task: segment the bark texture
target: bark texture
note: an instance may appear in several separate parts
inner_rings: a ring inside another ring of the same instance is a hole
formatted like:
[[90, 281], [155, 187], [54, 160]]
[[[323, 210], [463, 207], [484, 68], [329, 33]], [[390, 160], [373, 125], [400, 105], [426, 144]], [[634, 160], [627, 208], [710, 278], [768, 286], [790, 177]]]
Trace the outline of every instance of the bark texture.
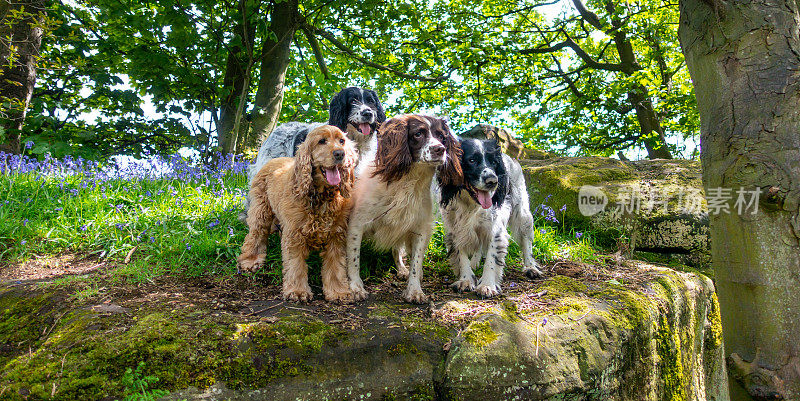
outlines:
[[247, 0], [240, 0], [238, 6], [242, 18], [233, 29], [239, 40], [229, 46], [229, 51], [223, 85], [229, 91], [221, 106], [221, 113], [218, 131], [218, 140], [222, 153], [235, 153], [239, 136], [247, 132], [240, 127], [241, 116], [250, 86], [251, 76], [251, 68], [254, 62], [253, 46], [254, 46], [255, 27], [249, 20]]
[[43, 34], [40, 24], [44, 14], [44, 0], [24, 0], [17, 1], [1, 0], [0, 6], [0, 101], [9, 105], [3, 107], [0, 123], [4, 131], [0, 136], [0, 151], [19, 153], [22, 127], [31, 98], [36, 80], [36, 63]]
[[255, 101], [255, 110], [252, 117], [251, 129], [244, 145], [251, 148], [260, 144], [275, 127], [280, 114], [283, 98], [284, 83], [290, 55], [290, 46], [298, 26], [297, 16], [298, 10], [298, 0], [287, 0], [273, 3], [270, 15], [271, 29], [275, 36], [265, 41], [259, 80]]
[[[713, 187], [732, 189], [734, 201], [739, 188], [761, 188], [759, 211], [755, 214], [711, 214], [712, 257], [721, 308], [726, 348], [732, 376], [753, 398], [800, 399], [800, 249], [800, 136], [797, 131], [800, 126], [800, 52], [798, 3], [793, 0], [680, 0], [680, 40], [695, 89], [701, 120], [703, 179], [707, 197]], [[734, 398], [746, 396], [732, 389]]]

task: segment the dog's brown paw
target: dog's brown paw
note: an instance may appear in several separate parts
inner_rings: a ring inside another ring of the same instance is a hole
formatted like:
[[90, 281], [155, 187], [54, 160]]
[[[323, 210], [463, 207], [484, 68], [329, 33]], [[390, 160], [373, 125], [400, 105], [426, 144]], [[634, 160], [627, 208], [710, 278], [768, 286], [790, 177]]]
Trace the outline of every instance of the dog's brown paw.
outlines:
[[344, 304], [348, 303], [352, 303], [354, 299], [352, 293], [344, 291], [345, 292], [326, 292], [325, 297], [326, 301], [336, 303]]
[[259, 256], [241, 258], [238, 260], [237, 267], [240, 272], [255, 272], [261, 268], [265, 257], [259, 255]]
[[424, 294], [421, 290], [417, 290], [413, 291], [406, 290], [403, 294], [403, 298], [410, 303], [420, 304], [424, 304], [428, 303], [428, 296]]
[[284, 300], [296, 302], [308, 302], [313, 299], [313, 295], [310, 291], [304, 290], [297, 290], [293, 291], [284, 291], [282, 295]]

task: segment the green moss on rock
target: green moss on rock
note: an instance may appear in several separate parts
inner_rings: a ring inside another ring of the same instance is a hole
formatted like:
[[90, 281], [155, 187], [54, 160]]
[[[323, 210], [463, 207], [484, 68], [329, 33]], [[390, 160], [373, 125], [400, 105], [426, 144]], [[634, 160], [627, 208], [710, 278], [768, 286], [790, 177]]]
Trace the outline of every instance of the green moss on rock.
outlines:
[[[85, 309], [79, 309], [63, 315], [50, 333], [44, 333], [39, 347], [10, 360], [5, 366], [2, 384], [11, 388], [11, 399], [21, 399], [20, 390], [35, 398], [50, 399], [55, 385], [55, 399], [95, 399], [122, 394], [125, 387], [119, 382], [126, 369], [145, 361], [143, 374], [158, 377], [160, 388], [209, 387], [221, 379], [230, 388], [262, 387], [278, 378], [297, 375], [313, 369], [304, 362], [305, 357], [336, 341], [341, 332], [316, 319], [284, 318], [275, 323], [258, 322], [237, 327], [228, 317], [184, 311], [137, 311], [131, 315], [100, 315]], [[17, 309], [15, 313], [28, 313], [28, 309]]]
[[668, 401], [682, 401], [687, 399], [684, 387], [687, 384], [682, 361], [681, 353], [682, 347], [678, 328], [674, 327], [670, 325], [666, 315], [662, 314], [659, 317], [659, 322], [655, 337], [656, 343], [656, 348], [659, 359], [660, 375], [660, 382], [663, 387], [662, 395], [662, 399]]
[[499, 335], [494, 331], [492, 329], [491, 324], [487, 321], [482, 321], [480, 322], [474, 322], [461, 332], [461, 335], [467, 343], [480, 349], [485, 347], [497, 340]]

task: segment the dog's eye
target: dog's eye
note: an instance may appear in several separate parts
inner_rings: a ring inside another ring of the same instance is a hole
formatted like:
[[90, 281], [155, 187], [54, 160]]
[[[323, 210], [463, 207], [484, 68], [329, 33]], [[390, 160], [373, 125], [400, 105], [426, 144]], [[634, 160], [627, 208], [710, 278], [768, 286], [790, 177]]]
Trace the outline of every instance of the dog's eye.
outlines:
[[414, 133], [414, 138], [420, 138], [423, 134], [423, 132], [422, 131], [418, 131]]
[[326, 144], [327, 140], [324, 138], [322, 139], [320, 139], [318, 143], [318, 144], [322, 145]]
[[345, 140], [344, 139], [340, 139], [340, 144], [344, 145], [345, 144]]

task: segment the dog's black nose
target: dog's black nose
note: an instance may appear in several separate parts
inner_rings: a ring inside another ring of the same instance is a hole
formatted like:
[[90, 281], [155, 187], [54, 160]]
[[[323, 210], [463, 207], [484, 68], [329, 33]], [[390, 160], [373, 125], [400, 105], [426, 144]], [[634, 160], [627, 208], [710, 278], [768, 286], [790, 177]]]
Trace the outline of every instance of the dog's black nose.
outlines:
[[342, 150], [334, 150], [333, 153], [334, 160], [337, 162], [341, 162], [344, 158], [345, 152]]
[[368, 109], [365, 109], [360, 111], [361, 116], [366, 118], [370, 118], [374, 116], [374, 112], [372, 110]]
[[433, 156], [440, 157], [444, 154], [446, 149], [443, 145], [439, 144], [432, 147], [431, 152]]
[[498, 183], [498, 179], [496, 175], [492, 174], [484, 177], [484, 182], [486, 186], [492, 187], [496, 186]]

